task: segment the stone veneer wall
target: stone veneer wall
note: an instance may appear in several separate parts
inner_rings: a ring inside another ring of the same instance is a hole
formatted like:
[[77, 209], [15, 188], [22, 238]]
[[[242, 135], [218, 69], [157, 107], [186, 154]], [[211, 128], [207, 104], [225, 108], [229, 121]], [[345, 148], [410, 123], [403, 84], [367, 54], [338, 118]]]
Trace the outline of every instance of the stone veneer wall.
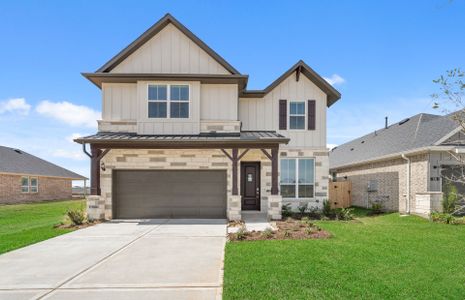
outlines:
[[[198, 149], [178, 150], [119, 150], [113, 149], [102, 160], [105, 165], [106, 170], [101, 172], [101, 195], [100, 199], [88, 198], [89, 214], [93, 216], [103, 215], [106, 219], [112, 219], [112, 170], [117, 169], [216, 169], [227, 170], [227, 186], [228, 208], [227, 214], [229, 219], [240, 219], [240, 206], [236, 205], [240, 202], [240, 197], [232, 196], [232, 181], [231, 162], [219, 149], [210, 149], [202, 150]], [[283, 202], [290, 203], [295, 210], [299, 204], [304, 201], [309, 202], [311, 206], [321, 206], [323, 200], [327, 199], [328, 187], [328, 151], [285, 149], [280, 152], [280, 157], [315, 157], [315, 198], [302, 200], [287, 199]], [[261, 162], [261, 212], [269, 214], [271, 218], [279, 218], [281, 209], [281, 196], [271, 196], [271, 161], [258, 149], [251, 149], [242, 157], [241, 162]], [[241, 173], [238, 165], [238, 186], [240, 191]], [[240, 153], [245, 150], [240, 149]]]
[[21, 179], [22, 175], [6, 174], [0, 174], [0, 204], [6, 204], [38, 201], [70, 199], [72, 198], [72, 181], [69, 179], [58, 178], [54, 177], [32, 176], [38, 178], [38, 193], [21, 193]]
[[[370, 163], [346, 168], [338, 169], [337, 174], [338, 180], [346, 176], [352, 183], [352, 204], [355, 206], [365, 207], [370, 206], [371, 201], [382, 201], [385, 210], [394, 211], [406, 212], [407, 174], [407, 161], [399, 157], [395, 159]], [[427, 192], [428, 176], [428, 166], [429, 154], [422, 154], [410, 157], [411, 162], [410, 191], [410, 210], [412, 213], [415, 209], [415, 194]], [[373, 192], [369, 192], [366, 190], [371, 179], [377, 181], [377, 191]]]

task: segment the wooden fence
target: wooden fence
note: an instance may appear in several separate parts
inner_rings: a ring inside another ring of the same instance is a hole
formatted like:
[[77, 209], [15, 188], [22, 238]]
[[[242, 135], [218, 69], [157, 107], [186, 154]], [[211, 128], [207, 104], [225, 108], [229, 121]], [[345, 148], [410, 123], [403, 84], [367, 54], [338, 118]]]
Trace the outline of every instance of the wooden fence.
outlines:
[[352, 186], [350, 181], [332, 182], [331, 180], [329, 183], [329, 200], [332, 208], [346, 208], [351, 206], [351, 190]]

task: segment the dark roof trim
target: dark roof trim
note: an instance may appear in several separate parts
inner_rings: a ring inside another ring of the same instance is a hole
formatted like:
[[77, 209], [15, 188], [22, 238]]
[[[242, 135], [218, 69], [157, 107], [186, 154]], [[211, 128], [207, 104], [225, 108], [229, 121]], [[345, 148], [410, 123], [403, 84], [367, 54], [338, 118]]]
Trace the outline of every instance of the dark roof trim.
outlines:
[[327, 106], [329, 107], [341, 98], [341, 94], [331, 85], [303, 61], [300, 60], [282, 75], [263, 90], [249, 90], [243, 91], [240, 95], [241, 98], [262, 98], [276, 87], [287, 78], [292, 75], [294, 71], [299, 70], [303, 74], [323, 91], [327, 94], [327, 99], [328, 101]]
[[232, 74], [241, 74], [237, 70], [224, 59], [177, 20], [173, 16], [168, 13], [165, 16], [152, 26], [134, 41], [101, 67], [95, 72], [108, 72], [110, 71], [154, 36], [169, 24], [171, 23], [211, 56], [228, 71]]
[[182, 74], [160, 73], [83, 73], [81, 74], [101, 89], [102, 83], [135, 83], [138, 81], [146, 80], [148, 81], [152, 80], [171, 81], [199, 81], [202, 83], [238, 83], [240, 91], [244, 89], [248, 80], [248, 75], [242, 75], [238, 74], [234, 75], [208, 74]]

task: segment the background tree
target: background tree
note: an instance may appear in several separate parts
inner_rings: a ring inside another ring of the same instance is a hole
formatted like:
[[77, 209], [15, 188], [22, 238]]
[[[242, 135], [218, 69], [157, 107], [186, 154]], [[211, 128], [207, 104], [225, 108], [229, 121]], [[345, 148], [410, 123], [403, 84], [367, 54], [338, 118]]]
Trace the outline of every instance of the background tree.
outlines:
[[[433, 94], [432, 97], [434, 101], [433, 107], [437, 109], [441, 109], [443, 113], [448, 115], [462, 130], [465, 134], [465, 72], [458, 68], [447, 71], [445, 75], [441, 75], [438, 79], [432, 81], [439, 87], [438, 93]], [[465, 157], [450, 150], [449, 154], [457, 160], [457, 166], [453, 168], [452, 172], [447, 175], [442, 175], [443, 179], [446, 180], [446, 186], [456, 183], [455, 184], [465, 185]], [[452, 189], [448, 188], [444, 200], [448, 202], [449, 210], [452, 214], [465, 213], [465, 197], [457, 192], [457, 189]], [[453, 143], [459, 145], [465, 145], [465, 141], [461, 140], [458, 140]], [[455, 201], [448, 201], [453, 199]]]

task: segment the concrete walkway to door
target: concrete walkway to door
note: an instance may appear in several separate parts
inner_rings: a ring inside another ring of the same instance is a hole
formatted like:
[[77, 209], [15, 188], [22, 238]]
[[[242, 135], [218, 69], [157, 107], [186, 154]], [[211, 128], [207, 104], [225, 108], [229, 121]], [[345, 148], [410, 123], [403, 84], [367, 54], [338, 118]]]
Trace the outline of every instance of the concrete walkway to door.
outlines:
[[221, 299], [226, 220], [142, 220], [140, 221], [112, 221], [77, 231], [10, 252], [0, 256], [0, 299], [192, 299]]

